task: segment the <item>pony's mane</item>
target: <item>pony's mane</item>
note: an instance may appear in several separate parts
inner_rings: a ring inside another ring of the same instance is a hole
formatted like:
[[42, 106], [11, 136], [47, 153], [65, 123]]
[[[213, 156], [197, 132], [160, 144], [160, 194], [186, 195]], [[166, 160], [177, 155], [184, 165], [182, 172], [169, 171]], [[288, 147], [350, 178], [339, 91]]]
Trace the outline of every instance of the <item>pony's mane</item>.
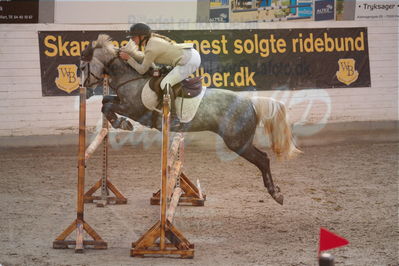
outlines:
[[116, 47], [113, 45], [112, 40], [110, 36], [106, 34], [100, 34], [98, 37], [98, 38], [95, 43], [94, 48], [103, 48], [108, 52], [113, 55], [116, 55], [116, 51], [117, 51]]

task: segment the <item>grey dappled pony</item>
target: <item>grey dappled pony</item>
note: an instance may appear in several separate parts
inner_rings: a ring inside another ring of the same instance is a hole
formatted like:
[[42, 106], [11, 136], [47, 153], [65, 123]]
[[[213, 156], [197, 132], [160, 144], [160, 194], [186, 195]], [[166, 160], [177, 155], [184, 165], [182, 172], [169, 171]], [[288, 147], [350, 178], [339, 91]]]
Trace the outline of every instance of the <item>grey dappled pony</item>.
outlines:
[[[260, 150], [253, 145], [254, 134], [258, 124], [263, 124], [265, 131], [270, 137], [272, 149], [279, 158], [289, 158], [300, 152], [295, 146], [292, 140], [291, 130], [287, 120], [285, 107], [283, 103], [266, 97], [245, 97], [231, 91], [220, 89], [207, 89], [196, 114], [192, 121], [183, 125], [178, 131], [189, 132], [210, 131], [219, 135], [224, 141], [228, 148], [258, 167], [262, 174], [264, 184], [270, 194], [279, 204], [283, 204], [283, 197], [278, 186], [274, 185], [270, 169], [270, 161], [266, 153]], [[110, 87], [116, 91], [117, 96], [104, 96], [102, 111], [114, 128], [126, 129], [126, 123], [131, 124], [123, 117], [127, 117], [149, 128], [152, 124], [152, 112], [143, 105], [141, 98], [141, 93], [144, 86], [151, 76], [141, 76], [118, 56], [118, 49], [114, 47], [109, 36], [102, 34], [82, 52], [81, 68], [84, 75], [83, 85], [92, 90], [101, 82], [104, 72], [110, 76]], [[158, 130], [161, 126], [160, 117], [155, 125]], [[123, 116], [119, 118], [116, 114]]]

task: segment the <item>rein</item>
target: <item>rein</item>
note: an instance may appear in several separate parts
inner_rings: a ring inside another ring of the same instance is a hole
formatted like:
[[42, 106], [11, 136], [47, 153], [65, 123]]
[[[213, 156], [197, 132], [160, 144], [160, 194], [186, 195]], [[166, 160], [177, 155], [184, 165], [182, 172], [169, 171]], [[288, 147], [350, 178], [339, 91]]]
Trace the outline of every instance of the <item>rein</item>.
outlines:
[[[131, 82], [142, 79], [145, 79], [145, 76], [138, 76], [140, 77], [133, 78], [123, 82], [119, 84], [115, 87], [111, 86], [111, 84], [108, 85], [116, 92], [120, 89], [119, 88]], [[89, 75], [94, 77], [96, 79], [95, 83], [89, 84], [85, 84], [85, 86], [89, 87], [103, 80], [104, 78], [97, 77], [97, 76], [90, 71], [90, 63], [89, 61], [87, 65], [88, 69]], [[104, 66], [104, 74], [109, 74], [110, 70], [109, 72], [110, 65], [117, 59], [120, 59], [119, 56], [115, 56], [106, 64]]]
[[119, 89], [121, 87], [129, 83], [140, 79], [144, 79], [145, 78], [144, 76], [140, 76], [140, 77], [133, 78], [123, 82], [115, 87], [116, 88], [111, 87], [116, 93]]
[[[137, 80], [144, 79], [144, 76], [138, 76], [140, 77], [133, 78], [123, 82], [119, 84], [115, 87], [110, 86], [116, 93], [119, 89], [119, 88], [129, 83]], [[115, 56], [105, 65], [104, 66], [104, 73], [109, 74], [109, 68], [112, 63], [117, 59], [121, 60], [119, 56]]]

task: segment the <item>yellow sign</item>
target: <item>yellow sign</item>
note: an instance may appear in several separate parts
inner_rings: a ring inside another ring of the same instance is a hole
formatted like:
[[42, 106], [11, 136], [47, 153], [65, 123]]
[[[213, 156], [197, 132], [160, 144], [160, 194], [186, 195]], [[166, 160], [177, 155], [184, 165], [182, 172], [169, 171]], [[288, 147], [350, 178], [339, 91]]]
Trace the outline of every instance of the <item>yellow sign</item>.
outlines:
[[68, 93], [70, 93], [78, 88], [80, 83], [80, 79], [77, 75], [77, 66], [74, 64], [62, 64], [57, 67], [58, 71], [58, 76], [55, 81], [56, 84], [58, 88]]
[[359, 74], [357, 70], [355, 70], [355, 60], [351, 58], [347, 58], [349, 59], [339, 59], [338, 63], [339, 67], [339, 71], [336, 72], [336, 75], [339, 81], [347, 85], [349, 85], [354, 82], [358, 79]]

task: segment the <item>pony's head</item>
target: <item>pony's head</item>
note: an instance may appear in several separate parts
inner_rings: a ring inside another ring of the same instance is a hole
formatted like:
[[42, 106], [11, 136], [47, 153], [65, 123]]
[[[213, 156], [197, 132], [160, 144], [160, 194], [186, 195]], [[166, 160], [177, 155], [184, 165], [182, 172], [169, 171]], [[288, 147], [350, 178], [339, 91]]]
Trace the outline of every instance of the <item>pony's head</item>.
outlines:
[[83, 50], [81, 56], [80, 67], [83, 77], [83, 85], [92, 91], [96, 87], [102, 82], [103, 78], [103, 74], [106, 73], [108, 67], [111, 62], [118, 56], [117, 52], [117, 48], [113, 45], [111, 39], [108, 35], [104, 34], [100, 34], [97, 40], [94, 41]]

